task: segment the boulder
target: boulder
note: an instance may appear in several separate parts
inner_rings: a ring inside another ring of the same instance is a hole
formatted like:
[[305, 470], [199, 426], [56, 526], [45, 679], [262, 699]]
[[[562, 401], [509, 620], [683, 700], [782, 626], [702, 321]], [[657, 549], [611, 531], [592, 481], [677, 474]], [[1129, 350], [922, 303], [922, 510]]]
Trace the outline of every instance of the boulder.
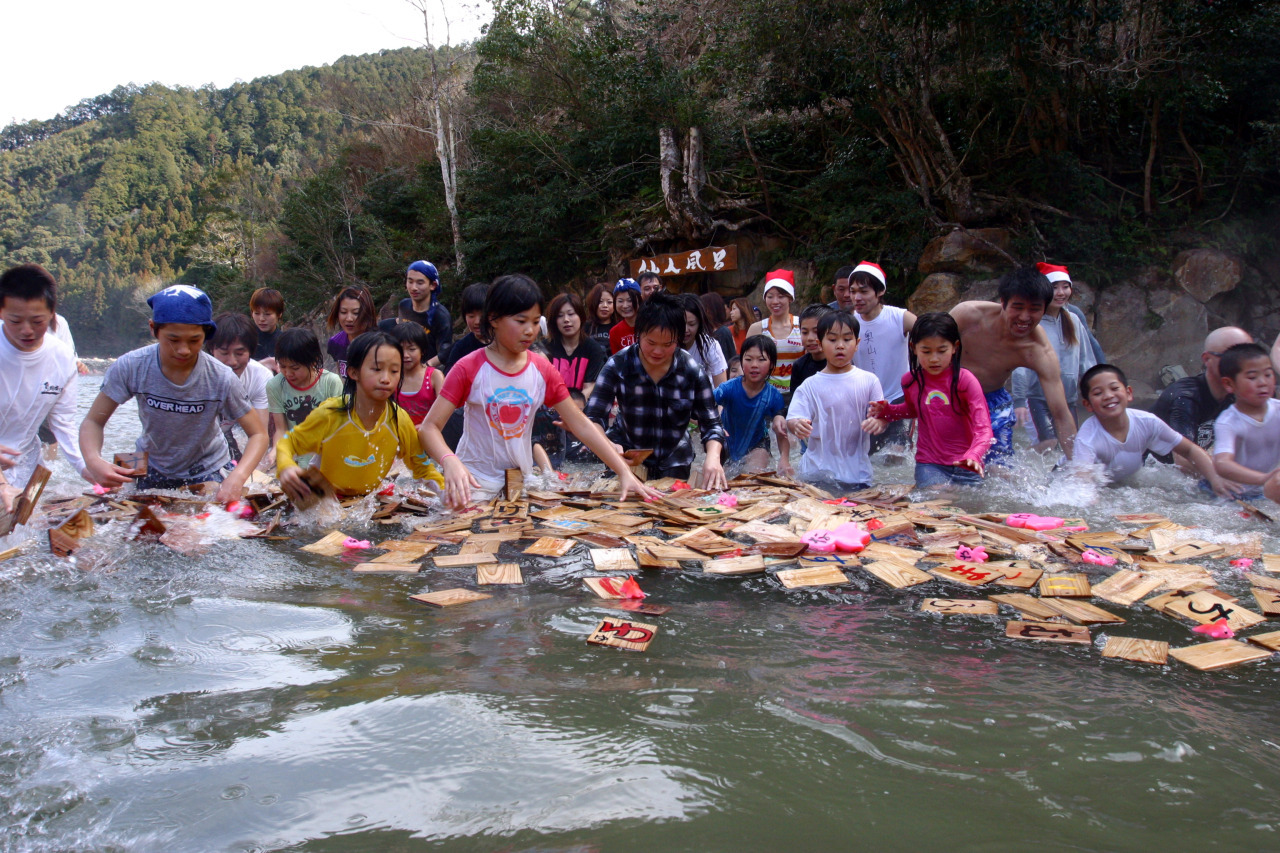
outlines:
[[1007, 253], [1010, 240], [1008, 230], [996, 228], [958, 229], [929, 241], [918, 262], [918, 272], [927, 275], [944, 272], [957, 273], [991, 272], [997, 269], [1012, 266], [1013, 262]]
[[1243, 270], [1240, 261], [1225, 253], [1211, 249], [1196, 249], [1179, 253], [1173, 264], [1173, 277], [1177, 284], [1200, 303], [1205, 303], [1217, 295], [1234, 289], [1241, 281]]
[[935, 273], [927, 276], [907, 299], [907, 308], [917, 315], [935, 311], [947, 311], [962, 299], [965, 288], [964, 279], [959, 275], [948, 273]]
[[1139, 399], [1150, 399], [1160, 389], [1159, 372], [1164, 365], [1179, 364], [1190, 374], [1200, 372], [1199, 358], [1203, 340], [1209, 329], [1209, 312], [1199, 301], [1180, 289], [1167, 288], [1148, 290], [1137, 284], [1127, 282], [1117, 286], [1109, 287], [1099, 293], [1095, 308], [1095, 334], [1111, 362], [1123, 368]]

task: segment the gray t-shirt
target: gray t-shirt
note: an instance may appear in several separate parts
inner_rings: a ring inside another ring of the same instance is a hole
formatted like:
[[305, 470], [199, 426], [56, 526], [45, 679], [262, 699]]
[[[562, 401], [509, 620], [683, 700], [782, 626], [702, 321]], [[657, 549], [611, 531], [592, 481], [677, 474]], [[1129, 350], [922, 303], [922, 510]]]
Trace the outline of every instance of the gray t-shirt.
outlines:
[[204, 352], [200, 352], [197, 364], [184, 385], [176, 385], [163, 375], [157, 344], [126, 353], [108, 368], [101, 387], [102, 392], [119, 405], [136, 396], [143, 433], [136, 443], [136, 450], [148, 452], [148, 473], [174, 479], [197, 479], [209, 477], [230, 461], [229, 450], [219, 425], [220, 416], [236, 420], [252, 411], [242, 383], [231, 369]]

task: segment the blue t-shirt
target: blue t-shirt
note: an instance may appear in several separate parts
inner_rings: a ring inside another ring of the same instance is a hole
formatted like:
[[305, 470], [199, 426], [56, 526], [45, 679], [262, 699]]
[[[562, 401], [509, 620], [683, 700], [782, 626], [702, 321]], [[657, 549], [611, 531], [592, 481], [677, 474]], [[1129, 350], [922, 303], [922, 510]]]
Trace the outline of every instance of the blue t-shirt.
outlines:
[[766, 384], [765, 388], [753, 398], [747, 395], [740, 376], [722, 384], [715, 389], [715, 402], [722, 407], [721, 421], [728, 433], [727, 448], [730, 460], [740, 460], [766, 436], [774, 417], [785, 412], [785, 400], [783, 395], [776, 387]]

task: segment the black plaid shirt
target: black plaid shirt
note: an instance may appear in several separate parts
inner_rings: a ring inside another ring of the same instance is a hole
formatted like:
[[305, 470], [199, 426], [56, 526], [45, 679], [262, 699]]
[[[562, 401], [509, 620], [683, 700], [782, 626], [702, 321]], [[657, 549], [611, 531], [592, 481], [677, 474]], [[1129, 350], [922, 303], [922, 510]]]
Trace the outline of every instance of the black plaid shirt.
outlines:
[[[704, 444], [713, 440], [723, 443], [726, 438], [718, 413], [710, 380], [700, 366], [683, 350], [677, 348], [669, 372], [656, 384], [641, 364], [638, 345], [630, 345], [611, 357], [601, 370], [585, 412], [586, 416], [604, 428], [609, 438], [626, 449], [653, 449], [653, 456], [644, 464], [653, 469], [663, 469], [690, 464], [695, 456], [687, 428], [691, 419], [697, 421]], [[608, 414], [616, 399], [619, 413], [612, 426], [608, 426]]]

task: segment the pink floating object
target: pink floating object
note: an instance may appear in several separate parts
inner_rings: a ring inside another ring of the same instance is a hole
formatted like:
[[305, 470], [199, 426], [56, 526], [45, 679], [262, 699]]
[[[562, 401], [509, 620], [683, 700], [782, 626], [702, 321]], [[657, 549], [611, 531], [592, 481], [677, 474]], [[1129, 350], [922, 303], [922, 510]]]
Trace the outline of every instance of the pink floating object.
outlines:
[[1082, 560], [1087, 563], [1104, 566], [1114, 566], [1117, 561], [1115, 557], [1101, 554], [1091, 549], [1087, 549], [1081, 553]]
[[815, 529], [804, 533], [801, 537], [802, 541], [807, 545], [810, 550], [826, 553], [833, 553], [836, 549], [836, 542], [834, 534], [830, 531], [821, 529]]
[[985, 548], [981, 546], [970, 547], [965, 545], [959, 545], [956, 551], [956, 559], [970, 563], [986, 563], [989, 559], [989, 555], [985, 552]]
[[1250, 558], [1238, 558], [1230, 561], [1230, 565], [1239, 568], [1248, 568], [1252, 566], [1254, 562], [1254, 560]]
[[1197, 626], [1193, 628], [1193, 632], [1203, 634], [1211, 637], [1215, 639], [1234, 639], [1235, 633], [1230, 627], [1225, 620], [1218, 619], [1211, 623]]
[[1007, 516], [1006, 525], [1013, 527], [1039, 531], [1055, 529], [1063, 526], [1063, 519], [1055, 517], [1045, 517], [1027, 513], [1017, 513]]
[[233, 500], [227, 504], [225, 508], [227, 512], [236, 517], [242, 519], [250, 519], [256, 514], [255, 510], [251, 504], [237, 500]]
[[677, 480], [671, 487], [671, 491], [687, 490], [691, 488], [690, 484], [686, 482], [681, 480]]
[[344, 549], [353, 550], [362, 550], [372, 548], [370, 541], [366, 540], [358, 540], [348, 536], [343, 542]]
[[724, 507], [731, 508], [738, 506], [738, 498], [734, 495], [727, 493], [722, 493], [718, 499], [717, 504]]
[[642, 591], [632, 576], [628, 576], [621, 582], [614, 578], [601, 578], [600, 583], [603, 588], [612, 594], [621, 596], [626, 599], [642, 599], [648, 596]]
[[830, 499], [822, 501], [824, 504], [838, 506], [851, 507], [855, 507], [858, 505], [856, 502], [844, 497], [836, 499]]
[[851, 522], [842, 524], [832, 531], [837, 551], [848, 553], [856, 553], [861, 551], [870, 543], [871, 535], [856, 524]]
[[107, 494], [110, 490], [99, 484], [93, 484], [92, 491], [97, 495], [102, 495]]

